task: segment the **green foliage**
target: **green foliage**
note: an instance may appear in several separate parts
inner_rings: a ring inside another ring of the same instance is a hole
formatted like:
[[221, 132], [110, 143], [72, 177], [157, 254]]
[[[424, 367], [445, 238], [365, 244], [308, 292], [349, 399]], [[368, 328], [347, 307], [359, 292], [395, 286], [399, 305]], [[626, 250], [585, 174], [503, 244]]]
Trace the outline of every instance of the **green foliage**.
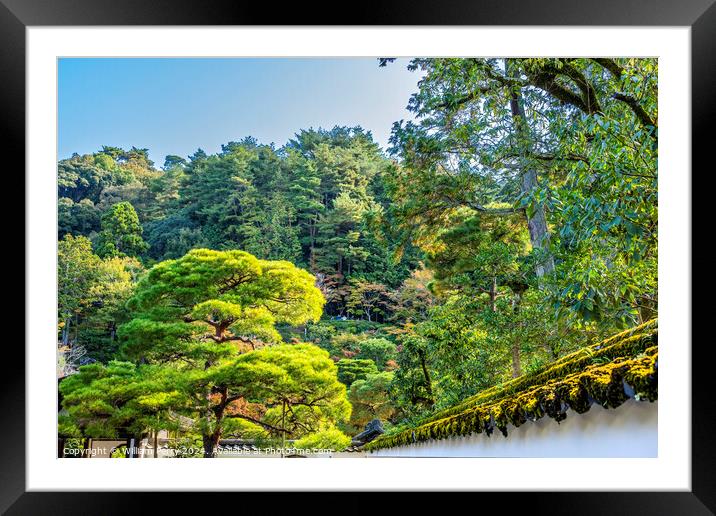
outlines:
[[252, 441], [260, 446], [264, 445], [268, 446], [274, 444], [275, 439], [272, 438], [267, 429], [256, 423], [246, 420], [238, 418], [232, 418], [224, 424], [223, 435], [227, 437], [239, 438]]
[[58, 234], [60, 238], [70, 234], [91, 235], [98, 231], [100, 227], [100, 212], [90, 200], [85, 198], [76, 203], [70, 198], [62, 197], [58, 199]]
[[398, 354], [395, 381], [396, 404], [407, 417], [414, 417], [426, 410], [453, 405], [479, 391], [552, 361], [584, 343], [584, 339], [599, 336], [599, 332], [588, 332], [566, 322], [551, 322], [544, 317], [544, 294], [530, 288], [524, 295], [505, 294], [497, 299], [493, 311], [488, 300], [454, 295], [429, 311], [429, 318], [415, 325], [407, 325], [399, 332], [397, 340], [401, 350]]
[[97, 254], [102, 257], [140, 256], [149, 247], [142, 238], [143, 230], [134, 207], [128, 202], [121, 202], [114, 205], [101, 216], [101, 231], [96, 241]]
[[426, 355], [433, 379], [432, 390], [439, 404], [451, 404], [501, 379], [500, 375], [506, 368], [504, 350], [491, 347], [487, 341], [489, 335], [484, 325], [475, 324], [475, 314], [485, 312], [476, 309], [474, 302], [461, 297], [453, 297], [431, 311], [430, 319], [415, 326], [415, 332], [427, 341]]
[[325, 321], [325, 324], [328, 324], [335, 328], [339, 333], [349, 333], [355, 335], [360, 335], [364, 334], [371, 335], [376, 335], [380, 333], [384, 330], [385, 326], [381, 323], [370, 322], [366, 320], [356, 319], [350, 319], [346, 320], [339, 320]]
[[[192, 369], [112, 361], [108, 365], [96, 364], [82, 367], [79, 373], [61, 381], [60, 390], [67, 415], [60, 419], [60, 431], [67, 436], [109, 437], [138, 434], [147, 429], [180, 429], [182, 425], [179, 415], [192, 419], [194, 428], [205, 438], [213, 438], [211, 444], [215, 446], [222, 432], [260, 440], [285, 434], [290, 438], [310, 437], [348, 419], [352, 410], [346, 396], [346, 387], [336, 379], [336, 367], [325, 352], [314, 346], [305, 345], [278, 345], [246, 353], [213, 367]], [[246, 400], [264, 407], [261, 413], [255, 416], [233, 404], [240, 400]], [[207, 405], [215, 417], [206, 419]], [[328, 436], [336, 437], [335, 432], [328, 432]]]
[[[179, 258], [192, 249], [209, 248], [220, 250], [241, 249], [263, 259], [275, 261], [286, 260], [330, 278], [332, 283], [324, 294], [328, 301], [326, 309], [329, 314], [345, 314], [349, 280], [353, 279], [380, 285], [398, 285], [416, 264], [416, 249], [408, 245], [400, 260], [393, 260], [400, 242], [385, 231], [380, 222], [389, 201], [385, 194], [384, 177], [388, 163], [369, 133], [359, 128], [337, 127], [331, 130], [302, 131], [282, 149], [259, 144], [253, 137], [225, 144], [220, 153], [213, 155], [198, 151], [187, 159], [168, 155], [163, 170], [156, 170], [147, 158], [146, 149], [105, 147], [99, 152], [62, 161], [58, 164], [60, 208], [60, 235], [79, 234], [92, 238], [99, 256], [138, 256], [155, 261]], [[120, 208], [130, 203], [136, 212], [137, 220], [128, 209]], [[371, 318], [381, 315], [368, 312]]]
[[384, 369], [387, 362], [395, 359], [397, 354], [396, 345], [392, 342], [384, 338], [371, 338], [358, 343], [359, 351], [355, 358], [372, 360], [379, 369]]
[[305, 326], [305, 330], [300, 333], [293, 333], [294, 337], [299, 337], [306, 341], [314, 343], [327, 350], [334, 356], [339, 356], [342, 348], [357, 352], [361, 341], [374, 337], [388, 337], [391, 326], [380, 323], [370, 322], [363, 320], [339, 320], [323, 318], [317, 323], [310, 323]]
[[185, 217], [181, 222], [182, 226], [200, 228], [203, 244], [218, 249], [240, 248], [266, 259], [287, 260], [306, 266], [313, 272], [323, 272], [341, 277], [341, 283], [354, 274], [369, 274], [380, 269], [366, 261], [369, 253], [366, 249], [375, 238], [375, 231], [367, 226], [367, 216], [380, 210], [378, 193], [383, 189], [375, 184], [382, 181], [381, 173], [386, 162], [370, 136], [359, 129], [336, 128], [332, 131], [304, 131], [282, 150], [263, 145], [250, 138], [224, 145], [220, 154], [209, 156], [199, 152], [181, 170], [182, 177], [177, 195]]
[[[553, 255], [557, 270], [549, 281], [553, 307], [563, 316], [570, 310], [583, 319], [628, 325], [652, 317], [656, 308], [657, 201], [657, 60], [626, 58], [563, 59], [448, 59], [414, 59], [409, 68], [423, 71], [419, 91], [412, 96], [409, 106], [419, 121], [395, 124], [392, 137], [392, 151], [403, 160], [389, 180], [388, 190], [395, 204], [391, 209], [397, 221], [421, 244], [429, 246], [436, 231], [448, 229], [456, 209], [500, 216], [520, 214], [528, 221], [544, 211], [550, 231], [548, 249], [532, 249], [532, 262], [544, 261], [544, 251]], [[523, 114], [513, 112], [515, 102], [522, 102]], [[536, 171], [536, 179], [530, 179], [529, 171]]]
[[340, 359], [337, 363], [339, 381], [346, 385], [346, 387], [350, 387], [353, 382], [364, 379], [371, 374], [377, 374], [378, 370], [376, 364], [372, 360], [364, 359]]
[[300, 449], [341, 451], [348, 447], [351, 443], [351, 438], [342, 432], [337, 428], [333, 427], [329, 427], [308, 435], [294, 442], [293, 446]]
[[394, 373], [382, 372], [380, 373], [367, 375], [365, 379], [357, 379], [351, 384], [348, 398], [353, 408], [350, 421], [351, 425], [356, 432], [362, 431], [366, 424], [377, 418], [384, 421], [391, 419], [396, 411], [391, 401], [390, 391]]
[[437, 299], [431, 290], [433, 283], [433, 272], [422, 265], [413, 272], [410, 277], [405, 279], [393, 296], [393, 303], [391, 309], [393, 313], [392, 320], [405, 324], [410, 324], [422, 321], [428, 318], [429, 310], [437, 303]]
[[58, 317], [61, 343], [65, 350], [72, 348], [84, 350], [88, 358], [109, 361], [117, 350], [116, 331], [118, 325], [126, 320], [127, 314], [124, 305], [133, 292], [136, 279], [142, 272], [142, 265], [134, 258], [109, 258], [102, 260], [93, 253], [90, 241], [86, 237], [67, 235], [58, 244]]
[[306, 341], [314, 343], [324, 349], [331, 350], [331, 340], [337, 333], [335, 325], [329, 324], [325, 320], [321, 320], [315, 323], [310, 323], [305, 326], [304, 336]]
[[109, 156], [103, 153], [80, 156], [76, 154], [70, 159], [62, 160], [58, 163], [58, 193], [60, 198], [67, 198], [77, 203], [84, 199], [90, 201], [93, 205], [99, 202], [101, 192], [105, 187], [130, 183], [132, 179], [131, 175], [125, 171]]
[[76, 238], [71, 235], [67, 235], [58, 244], [58, 310], [59, 320], [64, 324], [81, 310], [82, 306], [86, 304], [89, 296], [89, 292], [96, 279], [96, 272], [100, 259], [92, 253], [91, 242], [86, 238], [81, 236]]
[[80, 156], [76, 154], [69, 158], [58, 163], [58, 231], [60, 238], [67, 234], [81, 235], [91, 237], [100, 229], [100, 214], [115, 204], [125, 201], [130, 202], [139, 212], [141, 222], [150, 219], [157, 205], [149, 184], [158, 178], [159, 173], [148, 158], [146, 149], [135, 149], [127, 150], [110, 147], [105, 147], [97, 153]]
[[432, 287], [436, 290], [458, 289], [468, 294], [488, 293], [495, 283], [495, 288], [506, 286], [519, 294], [528, 288], [532, 273], [523, 266], [529, 247], [529, 234], [522, 221], [515, 218], [476, 215], [472, 213], [461, 212], [450, 219], [453, 226], [438, 233], [427, 257], [427, 263], [433, 269], [436, 282]]
[[143, 266], [134, 258], [105, 258], [97, 264], [95, 281], [88, 291], [88, 301], [79, 321], [79, 330], [76, 342], [86, 349], [88, 357], [105, 362], [115, 357], [118, 350], [117, 330], [118, 326], [128, 320], [129, 316], [124, 305], [133, 294], [137, 277], [143, 273]]
[[122, 435], [136, 435], [147, 429], [171, 428], [174, 424], [169, 416], [168, 408], [174, 405], [180, 394], [175, 390], [167, 391], [159, 370], [148, 367], [139, 369], [133, 363], [113, 361], [105, 366], [99, 363], [80, 367], [80, 373], [68, 377], [60, 383], [60, 392], [63, 397], [62, 405], [70, 418], [60, 421], [60, 431], [69, 436], [76, 436], [80, 431], [83, 436], [100, 438], [115, 437]]
[[156, 360], [170, 360], [179, 357], [214, 360], [231, 350], [224, 343], [235, 341], [252, 345], [280, 341], [280, 336], [275, 328], [276, 323], [302, 324], [320, 317], [324, 300], [311, 275], [287, 262], [275, 262], [260, 260], [244, 251], [217, 251], [197, 249], [176, 260], [168, 260], [155, 265], [139, 283], [135, 294], [127, 305], [136, 312], [135, 319], [119, 328], [124, 350], [128, 357]]
[[259, 399], [264, 404], [278, 408], [285, 403], [287, 410], [285, 415], [274, 413], [274, 417], [285, 417], [285, 422], [275, 421], [292, 434], [302, 434], [315, 430], [323, 421], [338, 422], [349, 418], [351, 408], [346, 398], [346, 387], [337, 380], [337, 369], [324, 350], [310, 344], [290, 345], [284, 344], [264, 348], [241, 355], [236, 361], [217, 369], [214, 378], [217, 383], [229, 382], [233, 384], [246, 386], [246, 399]]
[[330, 351], [334, 352], [333, 354], [338, 355], [342, 351], [346, 351], [354, 353], [357, 353], [360, 349], [361, 344], [366, 340], [364, 334], [347, 333], [341, 332], [332, 337], [330, 340]]
[[346, 304], [349, 314], [361, 317], [365, 316], [368, 322], [386, 319], [391, 305], [391, 300], [389, 292], [385, 285], [356, 280], [351, 286], [350, 292]]
[[149, 221], [145, 226], [144, 236], [149, 247], [147, 253], [150, 258], [157, 260], [179, 258], [192, 249], [206, 247], [205, 239], [200, 225], [194, 221], [183, 211], [171, 213], [160, 219]]
[[398, 367], [394, 374], [392, 398], [394, 403], [402, 415], [409, 419], [415, 417], [432, 407], [435, 402], [435, 396], [433, 390], [433, 380], [431, 375], [432, 363], [428, 355], [429, 341], [413, 331], [412, 327], [408, 326], [404, 333], [398, 335], [398, 342], [400, 346], [400, 351], [396, 360]]
[[[160, 262], [143, 276], [127, 305], [134, 313], [134, 318], [119, 327], [122, 354], [143, 364], [140, 372], [151, 369], [157, 382], [148, 393], [132, 392], [136, 402], [151, 408], [171, 398], [173, 411], [195, 420], [195, 428], [202, 436], [205, 456], [212, 456], [223, 431], [242, 431], [231, 420], [242, 419], [259, 426], [264, 432], [262, 438], [278, 432], [300, 437], [328, 422], [332, 424], [347, 419], [350, 413], [345, 386], [337, 380], [337, 369], [326, 352], [313, 345], [280, 345], [247, 351], [281, 339], [275, 328], [276, 323], [302, 324], [320, 317], [324, 300], [311, 275], [288, 262], [260, 260], [246, 252], [197, 249], [179, 259]], [[117, 378], [118, 384], [134, 383], [124, 378]], [[98, 429], [109, 432], [109, 425]], [[250, 410], [244, 403], [257, 406]], [[206, 416], [208, 406], [212, 417]]]

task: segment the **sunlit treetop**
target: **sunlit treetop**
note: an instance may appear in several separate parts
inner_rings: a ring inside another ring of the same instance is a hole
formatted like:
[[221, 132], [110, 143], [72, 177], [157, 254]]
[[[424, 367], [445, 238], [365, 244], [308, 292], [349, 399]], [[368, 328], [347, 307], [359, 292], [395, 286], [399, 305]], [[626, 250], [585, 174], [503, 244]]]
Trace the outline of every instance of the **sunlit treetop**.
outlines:
[[240, 341], [251, 344], [276, 342], [281, 340], [275, 329], [277, 322], [297, 325], [320, 319], [325, 301], [312, 275], [288, 262], [260, 260], [245, 251], [216, 251], [196, 248], [178, 260], [167, 260], [153, 267], [139, 283], [134, 296], [128, 303], [128, 307], [136, 312], [135, 318], [121, 328], [121, 334], [126, 341], [125, 350], [131, 354], [162, 351], [159, 356], [175, 353], [190, 354], [196, 342], [211, 342], [221, 344], [231, 341]]

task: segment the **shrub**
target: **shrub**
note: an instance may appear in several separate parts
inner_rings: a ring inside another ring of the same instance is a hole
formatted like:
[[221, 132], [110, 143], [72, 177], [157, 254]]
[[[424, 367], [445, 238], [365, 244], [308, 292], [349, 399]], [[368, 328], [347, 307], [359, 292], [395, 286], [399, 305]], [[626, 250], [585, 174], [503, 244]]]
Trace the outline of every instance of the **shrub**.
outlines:
[[299, 439], [293, 443], [293, 447], [301, 449], [320, 450], [329, 449], [333, 451], [341, 451], [348, 447], [351, 443], [351, 438], [335, 427], [331, 426], [320, 430]]

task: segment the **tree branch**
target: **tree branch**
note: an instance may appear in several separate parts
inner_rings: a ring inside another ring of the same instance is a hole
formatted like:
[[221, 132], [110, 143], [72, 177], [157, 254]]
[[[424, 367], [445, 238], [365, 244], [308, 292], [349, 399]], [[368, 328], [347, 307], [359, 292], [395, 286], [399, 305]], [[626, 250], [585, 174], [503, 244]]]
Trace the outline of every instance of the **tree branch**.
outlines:
[[266, 429], [271, 430], [278, 432], [284, 431], [285, 429], [277, 427], [267, 423], [261, 421], [246, 415], [240, 414], [228, 414], [223, 417], [234, 419], [238, 418], [246, 420], [261, 426]]
[[442, 102], [435, 105], [434, 107], [438, 109], [447, 108], [456, 108], [468, 102], [477, 100], [480, 98], [480, 94], [489, 92], [493, 89], [485, 85], [484, 87], [478, 87], [477, 90], [467, 94], [459, 98], [448, 101], [446, 100]]
[[594, 87], [592, 85], [579, 70], [570, 64], [565, 64], [563, 70], [568, 77], [575, 83], [582, 93], [589, 113], [593, 114], [602, 112]]
[[[622, 102], [629, 106], [642, 124], [646, 126], [651, 126], [657, 129], [657, 124], [646, 111], [642, 108], [634, 97], [623, 93], [618, 92], [612, 95], [614, 99]], [[594, 58], [593, 60], [610, 72], [615, 79], [620, 80], [623, 73], [623, 68], [613, 60], [608, 58]], [[656, 134], [652, 131], [651, 135], [656, 141], [657, 137]]]
[[[651, 126], [655, 128], [658, 127], [656, 123], [649, 115], [639, 104], [637, 100], [633, 96], [618, 92], [612, 95], [613, 98], [622, 102], [629, 106], [641, 123], [646, 126]], [[652, 137], [656, 139], [657, 138], [656, 134], [652, 132]]]
[[[594, 114], [601, 113], [602, 109], [597, 98], [596, 91], [592, 85], [580, 71], [568, 62], [563, 62], [562, 69], [550, 64], [543, 66], [539, 72], [527, 73], [534, 85], [546, 91], [563, 102], [573, 105], [588, 114]], [[559, 74], [568, 78], [579, 88], [581, 95], [577, 94], [565, 87], [559, 84], [556, 79]]]
[[563, 102], [574, 106], [586, 113], [590, 113], [589, 107], [584, 101], [581, 96], [560, 85], [556, 80], [556, 75], [544, 72], [534, 73], [529, 75], [533, 85], [547, 92], [557, 99]]
[[249, 275], [243, 275], [239, 276], [233, 275], [232, 277], [226, 280], [222, 286], [218, 290], [219, 294], [223, 294], [245, 282], [249, 277]]
[[604, 68], [609, 71], [616, 80], [620, 80], [623, 70], [623, 68], [612, 59], [608, 58], [594, 58], [592, 59]]

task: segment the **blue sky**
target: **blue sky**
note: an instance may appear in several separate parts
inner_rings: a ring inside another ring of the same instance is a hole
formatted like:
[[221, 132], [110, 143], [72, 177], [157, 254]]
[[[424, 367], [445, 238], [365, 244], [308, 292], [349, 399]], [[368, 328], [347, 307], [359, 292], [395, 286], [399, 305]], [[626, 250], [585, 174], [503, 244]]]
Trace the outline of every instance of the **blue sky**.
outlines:
[[253, 135], [262, 143], [283, 144], [302, 128], [317, 127], [331, 128], [335, 125], [360, 125], [371, 132], [378, 143], [385, 149], [393, 121], [412, 118], [405, 108], [411, 94], [416, 91], [420, 74], [406, 70], [407, 58], [379, 69], [376, 58], [262, 58], [182, 59], [160, 58], [64, 58], [59, 61], [58, 96], [58, 151], [60, 159], [68, 157], [74, 152], [82, 154], [99, 150], [102, 145], [147, 148], [157, 166], [161, 166], [167, 153], [186, 157], [201, 147], [208, 153], [219, 152], [221, 144]]

